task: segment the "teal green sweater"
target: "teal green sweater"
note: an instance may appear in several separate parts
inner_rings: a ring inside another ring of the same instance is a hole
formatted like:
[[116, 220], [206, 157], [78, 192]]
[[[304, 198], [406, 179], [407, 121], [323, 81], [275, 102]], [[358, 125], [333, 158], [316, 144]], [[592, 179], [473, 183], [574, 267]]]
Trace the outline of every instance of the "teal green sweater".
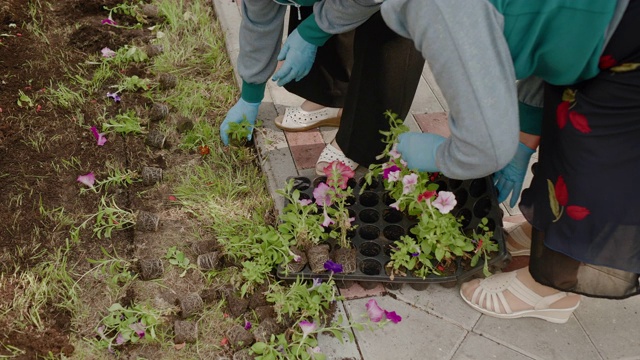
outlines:
[[386, 0], [381, 7], [382, 15], [388, 25], [401, 35], [412, 39], [427, 61], [449, 107], [451, 137], [439, 147], [436, 153], [436, 165], [446, 176], [459, 179], [477, 178], [491, 174], [501, 169], [511, 160], [517, 149], [519, 131], [538, 133], [542, 117], [542, 81], [560, 85], [569, 85], [591, 78], [598, 73], [598, 60], [609, 36], [615, 29], [620, 16], [625, 10], [629, 0]]

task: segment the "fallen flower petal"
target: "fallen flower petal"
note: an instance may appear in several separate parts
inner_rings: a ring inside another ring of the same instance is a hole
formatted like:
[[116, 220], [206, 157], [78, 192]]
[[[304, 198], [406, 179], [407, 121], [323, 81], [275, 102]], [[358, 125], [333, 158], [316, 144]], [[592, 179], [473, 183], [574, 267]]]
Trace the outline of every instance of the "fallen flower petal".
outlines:
[[140, 322], [136, 322], [138, 323], [130, 324], [129, 326], [136, 334], [139, 338], [143, 338], [145, 335], [145, 325]]
[[388, 311], [384, 310], [384, 311], [386, 318], [392, 322], [397, 324], [398, 323], [402, 320], [402, 317], [398, 315], [395, 311]]
[[382, 320], [383, 316], [385, 315], [385, 311], [381, 308], [380, 308], [375, 299], [370, 299], [365, 305], [369, 318], [371, 321], [376, 323]]
[[245, 320], [245, 322], [244, 329], [247, 330], [251, 329], [252, 327], [252, 326], [251, 322]]
[[106, 143], [107, 139], [104, 135], [104, 133], [99, 133], [96, 127], [92, 125], [91, 130], [92, 132], [97, 141], [97, 145], [99, 146], [103, 146]]
[[89, 172], [89, 173], [85, 175], [81, 175], [77, 177], [77, 181], [82, 183], [92, 188], [95, 182], [95, 174], [94, 176], [93, 172]]
[[124, 343], [125, 341], [125, 339], [122, 333], [118, 333], [118, 334], [115, 341], [116, 345], [120, 345]]
[[101, 50], [102, 57], [107, 58], [115, 57], [117, 54], [116, 52], [107, 47], [106, 47], [102, 49]]
[[169, 195], [168, 198], [170, 201], [175, 201], [177, 200], [176, 196], [172, 195]]
[[330, 260], [327, 260], [324, 264], [324, 269], [333, 273], [342, 273], [343, 271], [342, 265], [334, 262]]

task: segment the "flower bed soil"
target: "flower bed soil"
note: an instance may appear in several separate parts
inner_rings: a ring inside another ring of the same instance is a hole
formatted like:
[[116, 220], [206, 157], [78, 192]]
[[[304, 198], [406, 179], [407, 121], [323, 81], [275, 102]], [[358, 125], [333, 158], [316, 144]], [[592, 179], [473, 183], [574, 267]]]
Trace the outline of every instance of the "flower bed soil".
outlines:
[[[354, 187], [355, 202], [348, 207], [355, 215], [356, 232], [351, 240], [357, 251], [357, 270], [349, 274], [331, 274], [327, 272], [313, 272], [308, 265], [298, 272], [286, 272], [283, 266], [279, 266], [277, 276], [282, 279], [295, 279], [300, 276], [306, 279], [317, 278], [327, 279], [331, 276], [338, 282], [350, 284], [354, 281], [363, 282], [382, 282], [388, 285], [408, 283], [413, 284], [427, 284], [431, 283], [454, 284], [462, 282], [473, 277], [482, 275], [483, 260], [472, 268], [458, 259], [453, 272], [442, 276], [431, 274], [425, 278], [415, 276], [409, 272], [406, 276], [396, 276], [391, 280], [384, 267], [390, 260], [393, 243], [405, 235], [410, 235], [410, 228], [416, 224], [415, 220], [388, 205], [395, 201], [388, 196], [379, 179], [369, 186], [365, 184], [364, 179], [349, 183]], [[458, 218], [462, 217], [463, 231], [471, 231], [477, 228], [482, 218], [488, 218], [488, 227], [495, 235], [491, 238], [499, 245], [499, 252], [490, 255], [489, 268], [495, 270], [506, 266], [509, 260], [509, 255], [506, 249], [503, 231], [502, 214], [492, 182], [490, 177], [463, 181], [450, 179], [442, 176], [434, 181], [439, 184], [439, 191], [449, 191], [454, 193], [458, 202], [452, 213]], [[313, 190], [318, 183], [324, 181], [324, 176], [311, 179], [305, 177], [296, 177], [294, 187], [301, 192], [301, 198], [313, 199]], [[329, 245], [332, 251], [336, 248], [336, 243], [330, 240]], [[363, 185], [366, 189], [361, 192]]]

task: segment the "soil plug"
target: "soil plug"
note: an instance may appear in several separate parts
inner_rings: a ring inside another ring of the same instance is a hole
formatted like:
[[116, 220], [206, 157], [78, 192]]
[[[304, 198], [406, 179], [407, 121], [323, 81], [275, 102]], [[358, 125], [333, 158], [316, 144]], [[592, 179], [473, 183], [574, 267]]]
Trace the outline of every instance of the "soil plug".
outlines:
[[192, 321], [176, 320], [174, 323], [174, 343], [178, 344], [185, 343], [194, 343], [197, 341], [198, 333], [197, 323]]
[[261, 342], [269, 343], [271, 335], [278, 334], [280, 330], [280, 326], [277, 323], [275, 319], [271, 318], [265, 318], [254, 330], [254, 334], [256, 341]]
[[250, 353], [250, 349], [249, 348], [245, 348], [233, 354], [233, 360], [252, 360], [256, 358]]
[[151, 280], [156, 279], [162, 277], [163, 273], [163, 262], [159, 259], [141, 259], [138, 264], [139, 270], [142, 280]]
[[160, 88], [164, 90], [169, 89], [175, 88], [177, 84], [177, 78], [174, 74], [164, 73], [160, 75], [158, 80]]
[[356, 249], [350, 248], [339, 248], [334, 251], [335, 262], [342, 265], [343, 273], [347, 274], [355, 272], [357, 268], [356, 259], [357, 253]]
[[147, 55], [147, 56], [151, 58], [161, 54], [164, 52], [164, 47], [161, 45], [148, 45], [144, 47], [144, 51]]
[[154, 103], [149, 111], [149, 118], [152, 122], [156, 122], [162, 120], [167, 116], [169, 112], [169, 108], [166, 104], [158, 103]]
[[321, 273], [325, 271], [324, 265], [329, 259], [329, 246], [325, 244], [317, 245], [312, 247], [307, 250], [307, 256], [310, 267], [313, 273]]
[[244, 329], [244, 327], [236, 324], [231, 328], [227, 332], [227, 337], [232, 348], [237, 349], [245, 348], [250, 346], [256, 341], [252, 333]]
[[192, 243], [191, 248], [193, 252], [197, 255], [201, 255], [215, 251], [218, 248], [219, 244], [217, 240], [213, 239], [210, 240], [198, 241]]
[[154, 148], [161, 149], [166, 148], [168, 144], [166, 141], [167, 137], [162, 131], [155, 129], [154, 129], [148, 132], [145, 142], [148, 146], [150, 146]]
[[153, 167], [144, 167], [141, 172], [142, 180], [144, 185], [149, 186], [153, 185], [162, 181], [163, 177], [163, 171], [161, 168]]
[[302, 251], [294, 247], [290, 248], [290, 249], [298, 258], [299, 256], [298, 261], [293, 260], [286, 265], [288, 271], [293, 273], [297, 273], [302, 271], [305, 267], [308, 262], [307, 255]]
[[275, 310], [273, 306], [269, 305], [265, 305], [257, 307], [254, 310], [255, 314], [259, 321], [263, 321], [269, 318], [272, 318], [276, 316]]
[[216, 251], [217, 252], [212, 252], [200, 255], [197, 258], [197, 264], [201, 269], [206, 270], [210, 270], [218, 268], [221, 266], [221, 260], [220, 262], [221, 257], [220, 253]]
[[136, 229], [140, 231], [144, 231], [153, 232], [157, 231], [159, 224], [159, 218], [156, 214], [144, 211], [139, 211], [136, 217]]
[[179, 299], [180, 311], [180, 316], [184, 319], [196, 313], [202, 309], [204, 305], [203, 300], [198, 293], [190, 293], [185, 296]]

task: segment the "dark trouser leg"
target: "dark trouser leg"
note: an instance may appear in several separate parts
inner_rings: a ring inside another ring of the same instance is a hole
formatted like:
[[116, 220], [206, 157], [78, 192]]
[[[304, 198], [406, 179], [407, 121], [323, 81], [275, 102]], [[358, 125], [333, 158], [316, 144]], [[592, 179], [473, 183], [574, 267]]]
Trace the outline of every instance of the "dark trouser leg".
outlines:
[[[299, 81], [293, 81], [284, 86], [286, 90], [313, 102], [329, 107], [343, 107], [353, 61], [353, 39], [354, 31], [332, 36], [324, 45], [318, 48], [317, 55], [310, 73]], [[298, 11], [292, 8], [290, 12], [288, 33], [298, 26], [301, 20], [298, 20]], [[301, 7], [302, 20], [313, 13], [310, 7]]]
[[389, 130], [388, 120], [384, 115], [385, 110], [390, 110], [404, 119], [409, 112], [424, 65], [424, 60], [411, 41], [398, 35], [386, 26], [380, 14], [376, 13], [366, 22], [356, 29], [354, 41], [354, 63], [340, 126], [336, 139], [338, 144], [347, 157], [364, 166], [377, 162], [375, 158], [385, 148], [379, 130]]

